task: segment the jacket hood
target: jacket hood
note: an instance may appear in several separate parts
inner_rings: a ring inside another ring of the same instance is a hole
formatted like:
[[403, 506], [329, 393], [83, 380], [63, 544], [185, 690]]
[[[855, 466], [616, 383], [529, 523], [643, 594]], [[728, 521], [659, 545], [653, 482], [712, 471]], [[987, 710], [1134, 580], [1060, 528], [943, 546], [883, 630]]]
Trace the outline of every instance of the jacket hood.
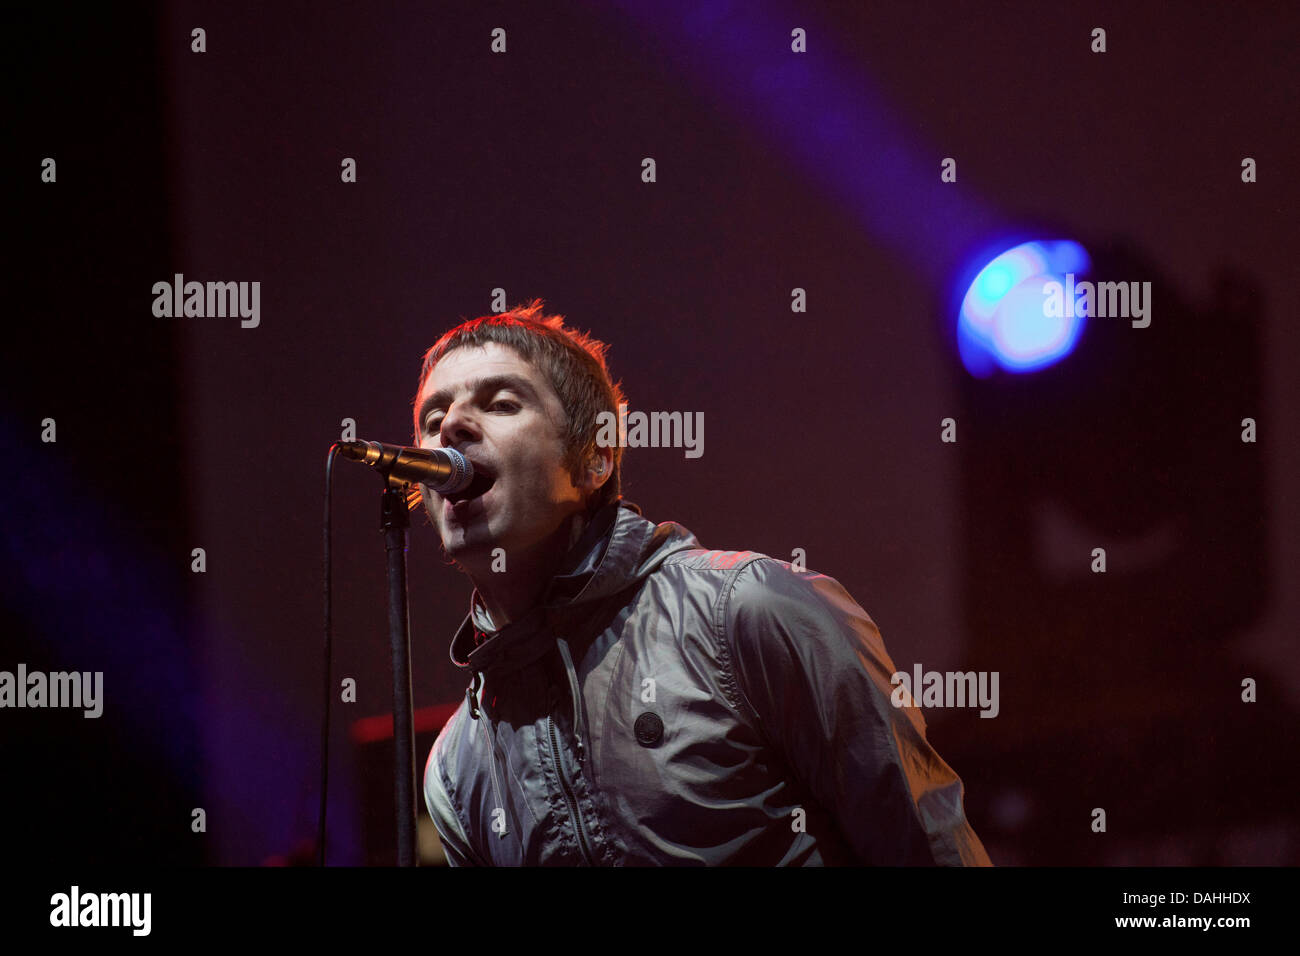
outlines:
[[[453, 664], [476, 671], [514, 671], [540, 658], [553, 644], [553, 629], [579, 620], [604, 600], [636, 586], [675, 552], [701, 547], [692, 532], [674, 522], [654, 524], [642, 517], [639, 506], [620, 498], [596, 513], [579, 539], [561, 561], [540, 602], [527, 613], [494, 633], [475, 625], [476, 612], [481, 611], [481, 599], [476, 589], [471, 602], [471, 609], [451, 642], [450, 655]], [[487, 637], [476, 646], [476, 634]]]

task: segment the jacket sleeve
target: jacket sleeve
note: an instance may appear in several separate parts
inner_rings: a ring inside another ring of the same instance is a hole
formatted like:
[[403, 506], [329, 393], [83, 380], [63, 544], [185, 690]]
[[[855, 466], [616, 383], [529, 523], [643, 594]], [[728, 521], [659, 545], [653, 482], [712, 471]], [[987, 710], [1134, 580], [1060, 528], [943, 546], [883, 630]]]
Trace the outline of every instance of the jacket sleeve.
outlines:
[[454, 715], [431, 749], [424, 773], [424, 795], [427, 808], [436, 828], [448, 865], [453, 867], [486, 865], [472, 846], [448, 790], [449, 782], [445, 775], [442, 750], [448, 730], [456, 719]]
[[784, 562], [762, 557], [738, 571], [721, 618], [738, 689], [758, 720], [761, 732], [821, 807], [807, 812], [829, 812], [862, 864], [877, 865], [992, 865], [984, 848], [964, 816], [962, 781], [926, 741], [924, 719], [916, 708], [895, 708], [891, 701], [893, 665], [874, 622], [835, 579], [812, 572], [795, 572]]

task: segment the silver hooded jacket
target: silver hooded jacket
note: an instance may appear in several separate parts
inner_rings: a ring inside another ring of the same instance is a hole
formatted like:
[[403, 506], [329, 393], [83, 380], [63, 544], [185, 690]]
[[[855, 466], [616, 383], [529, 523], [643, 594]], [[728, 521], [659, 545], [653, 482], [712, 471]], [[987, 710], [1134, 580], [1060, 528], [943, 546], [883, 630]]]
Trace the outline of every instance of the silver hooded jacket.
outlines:
[[451, 660], [473, 676], [465, 700], [440, 732], [423, 775], [425, 799], [450, 865], [990, 865], [984, 848], [964, 817], [962, 782], [927, 742], [920, 712], [891, 705], [893, 664], [871, 619], [836, 580], [754, 552], [704, 550], [688, 530], [672, 522], [653, 525], [622, 499], [596, 514], [534, 611], [491, 634], [477, 597], [451, 645]]

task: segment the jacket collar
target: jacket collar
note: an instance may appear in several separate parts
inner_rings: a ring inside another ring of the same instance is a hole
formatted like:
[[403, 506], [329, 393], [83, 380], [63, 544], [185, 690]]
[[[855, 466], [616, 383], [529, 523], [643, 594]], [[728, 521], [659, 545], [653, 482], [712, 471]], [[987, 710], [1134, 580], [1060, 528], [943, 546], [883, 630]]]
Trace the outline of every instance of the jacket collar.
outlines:
[[[641, 516], [639, 507], [620, 498], [596, 513], [586, 530], [560, 563], [560, 571], [551, 579], [538, 606], [494, 633], [486, 632], [474, 622], [481, 602], [477, 590], [471, 600], [471, 609], [451, 642], [450, 655], [452, 662], [463, 669], [513, 671], [527, 666], [545, 654], [554, 643], [555, 629], [575, 622], [586, 606], [619, 592], [642, 580], [673, 552], [700, 545], [691, 533], [671, 521], [656, 526]], [[476, 646], [476, 631], [487, 638]]]

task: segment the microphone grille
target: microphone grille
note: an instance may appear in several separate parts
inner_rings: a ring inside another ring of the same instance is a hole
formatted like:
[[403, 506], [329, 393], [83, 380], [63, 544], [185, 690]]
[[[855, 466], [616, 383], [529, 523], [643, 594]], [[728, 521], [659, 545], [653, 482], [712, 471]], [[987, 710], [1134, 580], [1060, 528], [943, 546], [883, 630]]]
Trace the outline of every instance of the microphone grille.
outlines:
[[470, 484], [474, 477], [474, 469], [468, 458], [458, 451], [451, 448], [441, 449], [447, 456], [454, 469], [453, 473], [442, 486], [434, 489], [445, 495], [463, 490]]

